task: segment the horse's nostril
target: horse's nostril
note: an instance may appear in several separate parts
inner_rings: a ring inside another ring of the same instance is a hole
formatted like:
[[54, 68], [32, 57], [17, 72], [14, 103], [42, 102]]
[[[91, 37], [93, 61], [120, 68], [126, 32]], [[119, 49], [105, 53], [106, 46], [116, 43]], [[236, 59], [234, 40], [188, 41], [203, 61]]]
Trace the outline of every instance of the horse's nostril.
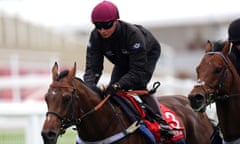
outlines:
[[47, 140], [55, 139], [57, 137], [57, 133], [53, 131], [43, 131], [41, 134], [44, 139], [49, 139]]
[[199, 101], [203, 101], [204, 100], [204, 96], [203, 96], [200, 94], [196, 94], [195, 97], [196, 100]]
[[51, 131], [47, 133], [47, 137], [50, 139], [52, 139], [56, 138], [57, 134], [54, 132]]
[[205, 100], [203, 95], [198, 93], [193, 93], [195, 94], [190, 94], [188, 98], [189, 98], [191, 107], [196, 111], [200, 111], [204, 106], [204, 102]]

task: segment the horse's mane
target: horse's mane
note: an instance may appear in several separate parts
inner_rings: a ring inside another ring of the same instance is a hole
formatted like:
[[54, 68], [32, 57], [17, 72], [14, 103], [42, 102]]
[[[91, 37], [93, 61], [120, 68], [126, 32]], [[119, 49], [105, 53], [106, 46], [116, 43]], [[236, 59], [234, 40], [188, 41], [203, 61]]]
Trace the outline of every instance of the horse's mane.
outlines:
[[[61, 71], [59, 75], [58, 75], [56, 80], [58, 81], [63, 78], [67, 76], [69, 72], [69, 70], [65, 70]], [[76, 79], [83, 83], [85, 82], [81, 79], [77, 77], [75, 77]]]
[[[81, 78], [77, 77], [74, 78], [76, 79], [91, 89], [95, 92], [102, 98], [103, 98], [105, 94], [104, 93], [101, 89], [96, 86], [86, 84]], [[60, 80], [68, 75], [69, 71], [70, 70], [65, 70], [61, 71], [58, 75], [56, 79], [56, 81], [60, 81]]]
[[60, 75], [59, 73], [56, 79], [57, 81], [61, 81], [59, 80], [68, 75], [69, 71], [70, 70], [64, 70], [60, 72]]
[[213, 45], [212, 51], [215, 52], [222, 51], [223, 48], [226, 42], [227, 41], [219, 40], [217, 41], [215, 41], [212, 43]]

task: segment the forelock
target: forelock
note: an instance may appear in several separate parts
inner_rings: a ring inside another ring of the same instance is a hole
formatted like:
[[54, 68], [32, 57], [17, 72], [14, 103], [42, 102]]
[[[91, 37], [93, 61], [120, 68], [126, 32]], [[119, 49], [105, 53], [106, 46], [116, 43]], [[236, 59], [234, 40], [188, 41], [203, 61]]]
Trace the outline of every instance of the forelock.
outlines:
[[65, 70], [59, 73], [61, 74], [58, 75], [56, 80], [58, 81], [64, 77], [68, 75], [69, 71], [70, 70]]

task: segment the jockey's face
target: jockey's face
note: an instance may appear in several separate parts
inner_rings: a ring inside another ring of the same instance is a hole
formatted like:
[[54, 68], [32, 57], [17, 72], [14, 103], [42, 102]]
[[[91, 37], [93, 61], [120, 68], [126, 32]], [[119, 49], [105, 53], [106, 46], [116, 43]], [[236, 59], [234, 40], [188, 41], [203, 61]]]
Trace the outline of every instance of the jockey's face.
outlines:
[[118, 22], [117, 20], [113, 21], [112, 25], [110, 26], [112, 27], [106, 28], [101, 27], [97, 28], [97, 29], [100, 34], [103, 38], [108, 38], [112, 35], [115, 30], [117, 26], [117, 22]]

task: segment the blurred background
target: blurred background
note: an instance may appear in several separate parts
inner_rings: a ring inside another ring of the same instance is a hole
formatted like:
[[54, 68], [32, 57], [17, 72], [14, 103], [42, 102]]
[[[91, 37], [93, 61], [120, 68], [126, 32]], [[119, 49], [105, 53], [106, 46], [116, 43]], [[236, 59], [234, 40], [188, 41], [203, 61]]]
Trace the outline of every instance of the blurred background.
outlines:
[[[51, 82], [51, 68], [56, 60], [62, 69], [70, 68], [77, 61], [78, 76], [82, 77], [85, 66], [85, 53], [90, 31], [94, 28], [90, 20], [91, 11], [95, 5], [102, 0], [0, 0], [0, 144], [42, 144], [40, 133], [45, 114], [47, 110], [44, 100], [44, 95], [47, 91], [48, 87]], [[179, 1], [173, 0], [164, 1], [160, 0], [111, 0], [118, 6], [120, 13], [120, 19], [132, 23], [140, 24], [146, 27], [154, 34], [161, 44], [162, 48], [162, 53], [152, 80], [149, 84], [150, 89], [153, 82], [160, 81], [161, 85], [158, 91], [158, 95], [163, 95], [180, 94], [187, 95], [193, 86], [196, 79], [195, 69], [204, 53], [203, 46], [206, 41], [225, 40], [227, 37], [227, 28], [230, 22], [240, 16], [239, 1], [235, 0], [222, 1], [212, 0], [183, 0]], [[112, 66], [105, 60], [105, 64], [104, 74], [100, 80], [99, 85], [107, 84]], [[70, 129], [67, 134], [60, 138], [59, 143], [74, 143], [76, 133]], [[215, 118], [214, 109], [213, 105], [209, 110], [209, 116]]]

